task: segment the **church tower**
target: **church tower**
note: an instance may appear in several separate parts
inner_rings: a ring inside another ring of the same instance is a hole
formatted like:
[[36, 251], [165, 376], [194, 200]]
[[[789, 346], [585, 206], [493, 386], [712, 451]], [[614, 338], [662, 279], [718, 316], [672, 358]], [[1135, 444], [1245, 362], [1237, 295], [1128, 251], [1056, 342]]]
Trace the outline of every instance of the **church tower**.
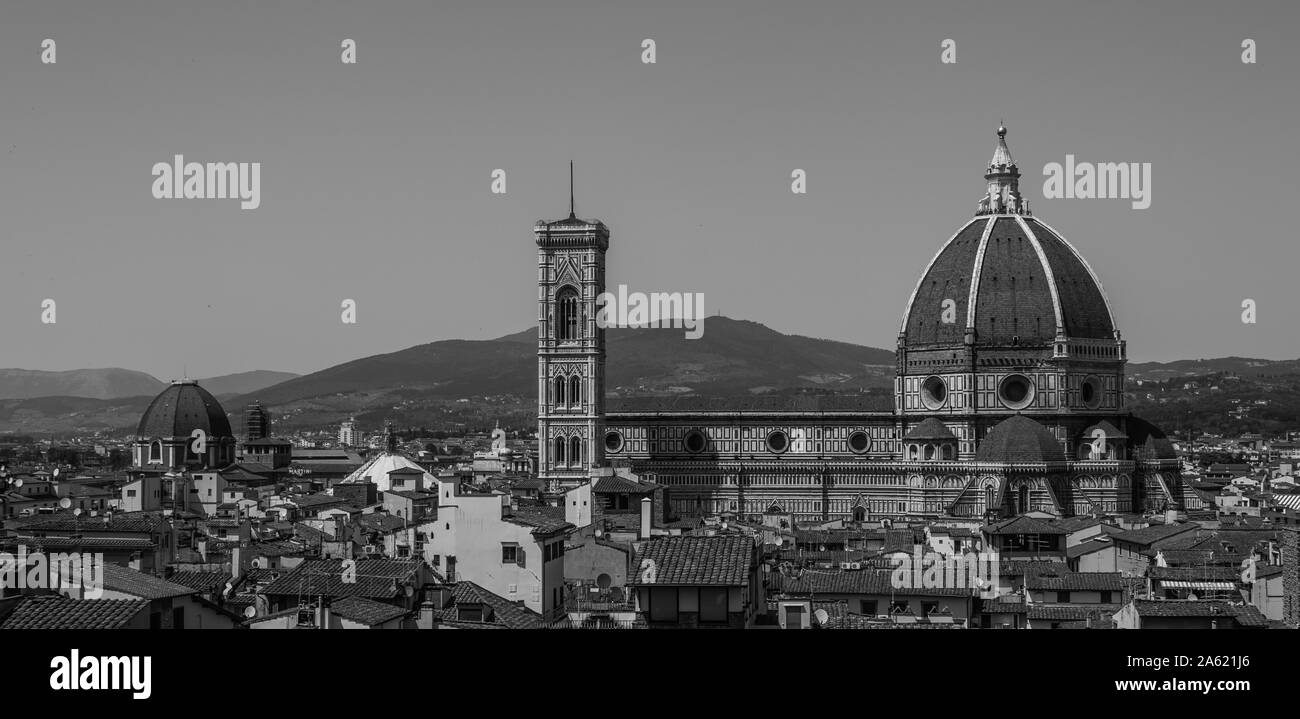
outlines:
[[564, 488], [588, 481], [591, 469], [604, 465], [605, 338], [603, 328], [596, 326], [597, 299], [605, 290], [605, 256], [609, 242], [609, 230], [601, 221], [578, 219], [573, 208], [571, 167], [571, 212], [567, 218], [552, 222], [540, 221], [533, 227], [538, 249], [538, 415], [539, 477]]

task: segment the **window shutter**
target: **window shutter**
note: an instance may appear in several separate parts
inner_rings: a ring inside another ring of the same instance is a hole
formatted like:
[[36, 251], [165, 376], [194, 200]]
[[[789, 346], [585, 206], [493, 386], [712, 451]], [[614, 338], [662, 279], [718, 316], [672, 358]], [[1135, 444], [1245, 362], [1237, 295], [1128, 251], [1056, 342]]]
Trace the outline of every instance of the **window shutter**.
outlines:
[[526, 567], [525, 550], [522, 545], [517, 547], [516, 552], [516, 562], [518, 566], [522, 567]]

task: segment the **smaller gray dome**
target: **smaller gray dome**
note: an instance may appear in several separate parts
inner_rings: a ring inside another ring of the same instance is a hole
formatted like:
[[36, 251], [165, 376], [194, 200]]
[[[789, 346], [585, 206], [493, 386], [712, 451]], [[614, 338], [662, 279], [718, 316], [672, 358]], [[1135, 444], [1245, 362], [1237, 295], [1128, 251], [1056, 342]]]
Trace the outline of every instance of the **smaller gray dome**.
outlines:
[[1014, 415], [999, 423], [989, 430], [977, 449], [976, 460], [982, 462], [1025, 463], [1064, 462], [1066, 458], [1061, 444], [1046, 427], [1036, 421], [1021, 415]]
[[194, 429], [201, 429], [211, 438], [234, 437], [226, 412], [215, 397], [192, 380], [179, 380], [174, 382], [153, 400], [142, 416], [136, 434], [141, 439], [152, 438], [189, 437]]

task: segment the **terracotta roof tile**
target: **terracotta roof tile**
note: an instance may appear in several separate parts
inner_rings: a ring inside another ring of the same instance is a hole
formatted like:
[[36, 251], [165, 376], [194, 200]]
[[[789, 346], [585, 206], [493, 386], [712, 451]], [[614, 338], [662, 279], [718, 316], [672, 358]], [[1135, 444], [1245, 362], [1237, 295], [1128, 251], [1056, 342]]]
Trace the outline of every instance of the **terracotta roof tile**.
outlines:
[[708, 537], [680, 536], [655, 539], [645, 542], [636, 553], [633, 564], [636, 574], [628, 584], [635, 585], [682, 585], [745, 586], [755, 563], [755, 543], [750, 537], [720, 536]]

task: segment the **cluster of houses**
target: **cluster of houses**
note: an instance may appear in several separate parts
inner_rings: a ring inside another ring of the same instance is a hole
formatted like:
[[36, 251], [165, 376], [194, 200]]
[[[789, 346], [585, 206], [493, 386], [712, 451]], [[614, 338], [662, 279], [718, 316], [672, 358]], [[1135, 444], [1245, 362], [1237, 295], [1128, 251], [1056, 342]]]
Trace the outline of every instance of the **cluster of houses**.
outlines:
[[[329, 629], [596, 628], [688, 627], [878, 629], [1122, 628], [1258, 628], [1295, 626], [1295, 548], [1295, 528], [1245, 513], [1139, 515], [1060, 518], [1033, 512], [989, 524], [973, 518], [907, 526], [867, 521], [804, 525], [775, 510], [754, 521], [732, 515], [680, 518], [671, 515], [665, 487], [618, 467], [597, 471], [587, 483], [557, 493], [527, 474], [432, 472], [399, 452], [383, 452], [323, 488], [297, 478], [278, 481], [199, 471], [157, 478], [156, 497], [138, 479], [121, 486], [113, 502], [102, 492], [77, 495], [78, 506], [6, 520], [0, 550], [10, 556], [85, 552], [103, 558], [102, 588], [20, 588], [0, 581], [0, 627]], [[937, 572], [938, 581], [916, 581], [899, 566], [932, 564], [964, 558], [985, 559], [978, 579]]]

